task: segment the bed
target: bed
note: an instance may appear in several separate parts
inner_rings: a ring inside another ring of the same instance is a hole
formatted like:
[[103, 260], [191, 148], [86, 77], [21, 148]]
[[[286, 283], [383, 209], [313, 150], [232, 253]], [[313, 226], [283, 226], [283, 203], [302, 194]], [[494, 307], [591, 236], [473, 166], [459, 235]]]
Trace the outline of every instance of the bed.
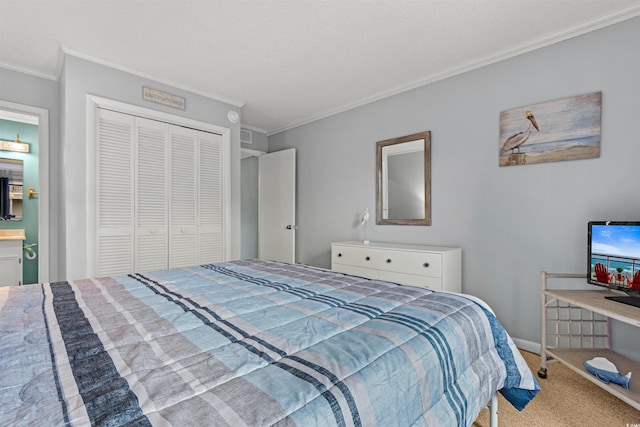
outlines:
[[539, 391], [537, 382], [505, 330], [487, 306], [477, 299], [338, 273], [313, 267], [262, 260], [245, 260], [144, 273], [47, 284], [0, 288], [0, 417], [3, 425], [119, 425], [349, 426], [470, 426], [498, 389], [519, 410]]

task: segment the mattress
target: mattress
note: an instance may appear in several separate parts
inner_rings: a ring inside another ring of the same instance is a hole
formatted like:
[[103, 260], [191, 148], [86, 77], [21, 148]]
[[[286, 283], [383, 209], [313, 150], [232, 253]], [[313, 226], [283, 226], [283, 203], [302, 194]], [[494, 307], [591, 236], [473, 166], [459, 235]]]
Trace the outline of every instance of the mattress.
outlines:
[[510, 337], [490, 309], [474, 298], [359, 277], [306, 266], [262, 260], [247, 260], [93, 279], [0, 288], [0, 418], [2, 425], [93, 425], [368, 426], [470, 426], [495, 392], [499, 391], [520, 410], [540, 388]]

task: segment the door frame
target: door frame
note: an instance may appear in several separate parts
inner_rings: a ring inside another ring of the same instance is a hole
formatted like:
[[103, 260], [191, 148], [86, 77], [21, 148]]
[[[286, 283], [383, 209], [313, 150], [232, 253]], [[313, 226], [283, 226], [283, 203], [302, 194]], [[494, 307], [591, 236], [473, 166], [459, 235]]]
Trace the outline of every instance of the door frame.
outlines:
[[38, 121], [38, 187], [38, 245], [37, 249], [38, 257], [38, 283], [50, 282], [50, 255], [49, 246], [50, 242], [49, 223], [50, 219], [49, 210], [50, 184], [49, 169], [49, 110], [43, 108], [2, 100], [0, 98], [0, 110], [3, 110], [29, 116], [36, 117]]
[[229, 261], [231, 256], [231, 171], [231, 130], [228, 128], [150, 109], [93, 95], [87, 95], [86, 111], [87, 169], [87, 195], [86, 199], [87, 223], [87, 269], [88, 277], [94, 277], [96, 272], [96, 234], [97, 230], [96, 217], [96, 196], [95, 192], [96, 178], [95, 174], [96, 160], [97, 128], [96, 124], [97, 108], [108, 109], [125, 114], [132, 115], [213, 133], [220, 134], [223, 140], [222, 146], [223, 166], [223, 222], [222, 226], [223, 236], [223, 261]]

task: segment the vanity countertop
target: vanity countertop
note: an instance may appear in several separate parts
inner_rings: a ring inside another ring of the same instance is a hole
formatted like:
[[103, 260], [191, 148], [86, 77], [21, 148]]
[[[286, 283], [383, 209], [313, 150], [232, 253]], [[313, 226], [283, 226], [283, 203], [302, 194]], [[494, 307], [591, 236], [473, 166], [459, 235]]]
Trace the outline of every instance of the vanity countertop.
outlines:
[[24, 229], [0, 229], [0, 241], [5, 240], [25, 240], [26, 238]]

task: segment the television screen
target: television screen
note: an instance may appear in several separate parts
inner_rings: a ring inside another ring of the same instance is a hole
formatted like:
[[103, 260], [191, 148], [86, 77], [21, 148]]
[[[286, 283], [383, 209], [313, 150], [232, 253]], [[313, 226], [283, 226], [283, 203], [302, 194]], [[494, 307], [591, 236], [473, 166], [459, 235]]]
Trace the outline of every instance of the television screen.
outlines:
[[[593, 221], [588, 223], [588, 283], [607, 287], [634, 295], [637, 303], [640, 304], [640, 221]], [[627, 301], [619, 301], [636, 305], [632, 300]]]

